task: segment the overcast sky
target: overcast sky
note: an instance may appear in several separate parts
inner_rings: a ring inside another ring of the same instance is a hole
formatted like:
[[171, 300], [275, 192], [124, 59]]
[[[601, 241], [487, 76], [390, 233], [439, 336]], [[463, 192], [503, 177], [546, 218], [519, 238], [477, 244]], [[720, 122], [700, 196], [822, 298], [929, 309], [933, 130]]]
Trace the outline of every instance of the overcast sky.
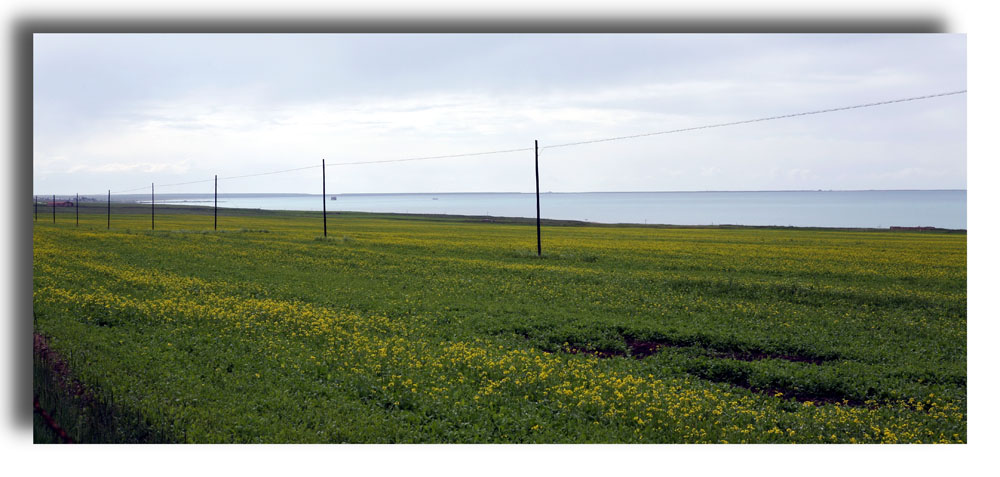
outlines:
[[[107, 193], [157, 185], [157, 192], [211, 192], [211, 184], [167, 185], [318, 165], [326, 158], [329, 193], [491, 191], [534, 191], [533, 151], [421, 161], [338, 166], [330, 164], [481, 152], [548, 145], [692, 127], [966, 89], [966, 35], [635, 35], [486, 35], [308, 35], [111, 35], [41, 34], [34, 37], [33, 189], [36, 194]], [[966, 94], [861, 109], [541, 151], [540, 164], [542, 191], [897, 189], [966, 189]], [[220, 192], [321, 192], [320, 170], [316, 169], [219, 181]]]

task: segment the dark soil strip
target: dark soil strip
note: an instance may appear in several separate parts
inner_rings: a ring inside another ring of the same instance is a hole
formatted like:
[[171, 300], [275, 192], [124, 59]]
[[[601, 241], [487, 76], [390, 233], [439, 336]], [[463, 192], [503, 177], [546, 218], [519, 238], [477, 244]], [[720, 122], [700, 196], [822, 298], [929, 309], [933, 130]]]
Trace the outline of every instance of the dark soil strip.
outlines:
[[[728, 384], [746, 389], [756, 393], [801, 402], [812, 402], [816, 404], [839, 404], [843, 406], [862, 407], [874, 407], [862, 401], [839, 396], [800, 392], [777, 388], [759, 388], [751, 386], [745, 381], [735, 381], [721, 380], [708, 376], [699, 376], [700, 378], [715, 382]], [[588, 350], [571, 346], [564, 348], [564, 352], [575, 354], [586, 354], [601, 358], [625, 357], [630, 356], [636, 359], [643, 359], [657, 352], [662, 348], [680, 346], [668, 343], [627, 338], [626, 343], [630, 353], [616, 350]], [[794, 362], [802, 362], [819, 365], [827, 360], [805, 356], [782, 354], [773, 354], [758, 352], [730, 352], [728, 353], [712, 353], [716, 358], [752, 361], [767, 359], [781, 359]]]
[[599, 358], [630, 357], [638, 359], [642, 359], [656, 353], [660, 348], [664, 347], [675, 346], [670, 344], [655, 342], [626, 339], [626, 344], [629, 350], [628, 354], [623, 351], [607, 349], [590, 350], [572, 346], [567, 346], [562, 349], [565, 352], [573, 354], [588, 354]]
[[[752, 351], [750, 352], [713, 352], [713, 356], [717, 358], [732, 359], [743, 361], [755, 361], [767, 359], [779, 359], [794, 362], [801, 362], [818, 365], [823, 363], [828, 360], [821, 358], [808, 356], [787, 354], [776, 354]], [[626, 344], [630, 351], [632, 357], [639, 359], [647, 357], [657, 352], [662, 348], [667, 347], [677, 347], [678, 345], [666, 342], [658, 341], [649, 341], [626, 338]]]
[[33, 337], [33, 347], [35, 355], [39, 357], [58, 377], [58, 383], [63, 390], [74, 396], [80, 397], [86, 402], [93, 402], [94, 398], [86, 389], [81, 382], [73, 378], [65, 360], [49, 347], [46, 338], [42, 335], [35, 333]]
[[[761, 388], [750, 386], [748, 382], [741, 380], [725, 380], [715, 377], [702, 375], [696, 372], [691, 374], [712, 382], [728, 384], [757, 393], [799, 402], [812, 402], [818, 405], [823, 404], [839, 404], [843, 406], [875, 408], [878, 406], [856, 399], [847, 398], [843, 396], [800, 392], [773, 387]], [[626, 337], [625, 341], [629, 352], [608, 349], [590, 350], [572, 346], [565, 346], [561, 351], [573, 354], [586, 354], [600, 358], [629, 357], [637, 359], [643, 359], [666, 347], [686, 347], [692, 345], [683, 345], [660, 341], [642, 340]], [[725, 359], [731, 359], [743, 361], [754, 361], [766, 359], [781, 359], [794, 362], [802, 362], [818, 365], [830, 360], [821, 358], [797, 355], [781, 354], [772, 354], [760, 352], [712, 352], [713, 357]], [[526, 339], [530, 339], [529, 335], [522, 333], [518, 333]]]
[[822, 404], [839, 404], [842, 406], [875, 408], [875, 406], [856, 399], [852, 399], [841, 396], [825, 395], [799, 392], [776, 388], [764, 388], [764, 389], [753, 387], [745, 383], [722, 381], [728, 384], [746, 389], [759, 394], [765, 394], [770, 396], [788, 400], [794, 400], [800, 402], [812, 402], [817, 405]]
[[[728, 384], [762, 394], [787, 400], [794, 400], [800, 402], [810, 401], [818, 405], [823, 404], [839, 404], [843, 406], [862, 407], [874, 407], [862, 401], [841, 396], [827, 395], [800, 392], [777, 388], [759, 388], [751, 386], [746, 382], [722, 380], [708, 376], [703, 376], [696, 373], [691, 373], [701, 378], [712, 382]], [[653, 342], [629, 341], [628, 344], [632, 357], [639, 359], [647, 357], [667, 345]], [[787, 359], [791, 361], [803, 361], [818, 364], [822, 360], [813, 360], [806, 358], [791, 356], [783, 358], [778, 355], [768, 355], [760, 353], [748, 356], [732, 353], [718, 356], [725, 358], [745, 360], [766, 359]], [[601, 358], [626, 357], [624, 352], [612, 350], [586, 350], [574, 347], [566, 347], [562, 351], [573, 354], [586, 354]]]
[[[44, 387], [46, 393], [37, 394], [36, 399], [46, 400], [46, 395], [51, 392], [58, 403], [56, 409], [48, 408], [60, 417], [59, 411], [65, 408], [73, 413], [82, 415], [81, 421], [85, 425], [72, 429], [76, 442], [113, 443], [172, 443], [184, 441], [181, 430], [176, 431], [176, 436], [173, 432], [159, 430], [153, 427], [141, 413], [116, 406], [110, 399], [95, 393], [100, 389], [88, 387], [74, 377], [66, 360], [50, 347], [46, 338], [42, 335], [35, 333], [33, 339], [36, 369], [44, 369], [45, 380]], [[174, 423], [167, 423], [166, 426], [173, 430]]]
[[563, 347], [563, 351], [572, 354], [586, 354], [601, 358], [623, 357], [627, 355], [623, 352], [614, 350], [588, 350], [571, 346]]
[[37, 395], [34, 398], [34, 411], [40, 415], [50, 429], [60, 438], [62, 442], [70, 444], [74, 443], [73, 439], [68, 434], [65, 430], [58, 425], [55, 421], [40, 405]]
[[669, 344], [660, 342], [636, 340], [627, 337], [626, 344], [631, 353], [631, 356], [638, 359], [642, 359], [655, 353], [663, 347], [674, 346]]
[[[626, 345], [629, 352], [610, 349], [601, 349], [593, 350], [570, 346], [564, 347], [562, 351], [573, 354], [588, 354], [599, 358], [630, 357], [637, 359], [642, 359], [657, 353], [661, 348], [670, 347], [687, 347], [682, 345], [678, 345], [667, 342], [641, 340], [626, 338]], [[712, 352], [712, 356], [716, 358], [746, 361], [755, 361], [767, 359], [777, 359], [794, 362], [801, 362], [818, 365], [822, 364], [829, 359], [808, 356], [785, 354], [776, 354], [750, 351], [752, 352]]]
[[[93, 396], [88, 393], [82, 384], [70, 375], [69, 368], [65, 360], [49, 347], [46, 338], [41, 334], [33, 333], [33, 350], [36, 357], [46, 364], [55, 374], [58, 386], [64, 391], [80, 398], [86, 402], [93, 402]], [[55, 421], [41, 406], [35, 394], [34, 399], [34, 411], [40, 415], [51, 430], [65, 443], [74, 443], [73, 439]]]
[[729, 353], [719, 353], [715, 357], [745, 361], [755, 361], [767, 359], [779, 359], [794, 362], [801, 362], [818, 365], [824, 363], [826, 360], [820, 358], [797, 355], [779, 354], [772, 354], [757, 352], [744, 352], [740, 353], [734, 352]]
[[80, 381], [73, 377], [66, 361], [55, 351], [50, 348], [46, 338], [42, 334], [34, 333], [33, 340], [33, 347], [35, 355], [54, 373], [57, 386], [64, 392], [71, 396], [78, 397], [82, 406], [93, 406], [97, 403], [97, 399]]

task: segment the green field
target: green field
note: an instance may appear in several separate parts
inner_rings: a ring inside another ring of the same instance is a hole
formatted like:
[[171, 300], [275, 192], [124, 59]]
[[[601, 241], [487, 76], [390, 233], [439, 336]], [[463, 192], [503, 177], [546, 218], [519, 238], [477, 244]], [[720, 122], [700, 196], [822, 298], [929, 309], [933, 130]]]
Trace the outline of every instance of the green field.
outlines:
[[[34, 330], [55, 354], [35, 355], [35, 394], [57, 422], [77, 441], [456, 443], [476, 442], [733, 443], [966, 442], [967, 433], [966, 234], [791, 229], [543, 226], [543, 257], [536, 257], [534, 224], [420, 217], [331, 214], [327, 239], [318, 213], [227, 212], [213, 232], [210, 211], [177, 208], [158, 210], [154, 232], [145, 208], [117, 209], [109, 231], [101, 208], [94, 205], [75, 227], [71, 209], [60, 210], [57, 224], [40, 212], [33, 235]], [[56, 440], [43, 426], [36, 426], [36, 441]]]

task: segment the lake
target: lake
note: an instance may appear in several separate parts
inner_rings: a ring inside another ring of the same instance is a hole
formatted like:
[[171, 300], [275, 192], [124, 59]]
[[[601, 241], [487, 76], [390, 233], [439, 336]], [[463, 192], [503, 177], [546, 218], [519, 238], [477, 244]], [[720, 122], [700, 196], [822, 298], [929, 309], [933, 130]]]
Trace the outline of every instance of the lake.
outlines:
[[[542, 193], [540, 197], [541, 218], [576, 220], [605, 223], [669, 224], [682, 225], [716, 225], [723, 224], [769, 226], [886, 228], [893, 226], [925, 226], [954, 229], [966, 229], [966, 190], [897, 190], [893, 191], [771, 191], [749, 192], [611, 192], [589, 193]], [[535, 217], [535, 193], [440, 193], [435, 194], [328, 194], [326, 202], [327, 211], [346, 211]], [[254, 208], [273, 210], [322, 210], [323, 201], [319, 195], [269, 195], [232, 194], [220, 195], [219, 207]], [[164, 195], [156, 202], [212, 206], [212, 195]]]

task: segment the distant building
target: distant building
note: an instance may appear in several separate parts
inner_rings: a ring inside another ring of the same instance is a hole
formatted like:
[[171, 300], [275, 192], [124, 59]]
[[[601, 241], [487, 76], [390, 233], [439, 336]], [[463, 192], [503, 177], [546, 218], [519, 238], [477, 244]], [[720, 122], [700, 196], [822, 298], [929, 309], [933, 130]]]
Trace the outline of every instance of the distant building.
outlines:
[[55, 202], [49, 202], [47, 205], [54, 207], [73, 207], [74, 205], [75, 204], [71, 201], [57, 201]]

